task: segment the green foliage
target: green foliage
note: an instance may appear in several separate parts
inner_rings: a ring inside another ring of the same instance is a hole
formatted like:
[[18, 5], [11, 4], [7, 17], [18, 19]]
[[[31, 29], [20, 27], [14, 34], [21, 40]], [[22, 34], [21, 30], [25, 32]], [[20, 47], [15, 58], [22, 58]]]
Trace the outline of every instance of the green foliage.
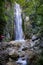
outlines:
[[6, 0], [1, 0], [0, 3], [0, 35], [3, 35], [1, 34], [5, 35], [5, 38], [2, 40], [7, 41], [8, 41], [12, 38], [13, 32], [13, 8], [14, 0], [8, 0], [4, 1]]
[[43, 15], [43, 4], [41, 5], [40, 6], [37, 11], [38, 14]]
[[17, 0], [15, 1], [21, 5], [21, 7], [25, 7], [26, 0]]
[[[22, 7], [22, 11], [25, 14], [25, 16], [30, 16], [30, 20], [31, 22], [30, 22], [32, 26], [32, 31], [39, 35], [39, 34], [42, 35], [43, 32], [43, 0], [16, 0], [16, 1], [15, 0], [0, 0], [0, 34], [3, 34], [4, 30], [6, 26], [8, 27], [8, 32], [11, 32], [11, 26], [12, 26], [12, 30], [13, 30], [13, 15], [14, 15], [12, 7], [13, 8], [13, 5], [15, 4], [15, 2], [19, 3], [21, 6]], [[27, 26], [26, 31], [28, 31], [29, 29]], [[24, 22], [23, 22], [23, 28], [24, 28]], [[10, 23], [12, 24], [9, 26]], [[10, 33], [10, 35], [13, 35]], [[23, 20], [24, 21], [24, 20]], [[24, 29], [23, 30], [24, 30]], [[13, 32], [12, 32], [13, 33]]]

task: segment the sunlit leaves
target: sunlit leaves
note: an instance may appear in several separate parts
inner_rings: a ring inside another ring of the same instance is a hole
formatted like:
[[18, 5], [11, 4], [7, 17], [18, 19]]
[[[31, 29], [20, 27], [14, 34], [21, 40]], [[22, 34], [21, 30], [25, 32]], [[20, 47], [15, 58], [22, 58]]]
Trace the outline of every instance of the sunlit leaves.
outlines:
[[16, 0], [17, 4], [18, 2], [23, 8], [25, 6], [26, 0]]
[[37, 13], [41, 15], [43, 15], [43, 5], [39, 5], [41, 6], [37, 9]]
[[22, 11], [29, 15], [33, 13], [34, 13], [34, 6], [33, 1], [28, 1], [30, 2], [26, 2], [25, 9]]

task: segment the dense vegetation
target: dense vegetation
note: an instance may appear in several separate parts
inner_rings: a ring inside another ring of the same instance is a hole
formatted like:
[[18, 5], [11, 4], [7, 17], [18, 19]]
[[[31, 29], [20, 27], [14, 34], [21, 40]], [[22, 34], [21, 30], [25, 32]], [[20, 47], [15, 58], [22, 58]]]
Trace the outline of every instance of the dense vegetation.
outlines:
[[[43, 33], [43, 0], [20, 0], [18, 1], [18, 0], [16, 0], [17, 3], [19, 3], [21, 6], [22, 7], [22, 18], [23, 18], [23, 22], [24, 22], [23, 28], [24, 28], [25, 35], [29, 37], [30, 35], [29, 32], [37, 34], [39, 36], [40, 35], [43, 36], [42, 34]], [[13, 13], [14, 13], [14, 4], [15, 4], [15, 0], [8, 0], [7, 1], [5, 0], [4, 1], [2, 0], [0, 1], [0, 36], [1, 34], [7, 35], [10, 34], [10, 37], [12, 39], [12, 36], [14, 31], [13, 31], [14, 26], [13, 26], [14, 24], [13, 23], [14, 23], [14, 14]], [[27, 15], [29, 18], [28, 22], [27, 23], [28, 23], [28, 25], [26, 26], [25, 22], [27, 21], [25, 19]], [[28, 26], [29, 26], [29, 24], [33, 26], [30, 26], [31, 27], [29, 31], [29, 27]], [[10, 23], [12, 23], [10, 24]], [[9, 26], [9, 25], [11, 25]], [[28, 22], [29, 22], [29, 23]], [[12, 31], [11, 30], [12, 30]], [[27, 31], [27, 32], [26, 32]], [[5, 37], [6, 37], [6, 36]]]

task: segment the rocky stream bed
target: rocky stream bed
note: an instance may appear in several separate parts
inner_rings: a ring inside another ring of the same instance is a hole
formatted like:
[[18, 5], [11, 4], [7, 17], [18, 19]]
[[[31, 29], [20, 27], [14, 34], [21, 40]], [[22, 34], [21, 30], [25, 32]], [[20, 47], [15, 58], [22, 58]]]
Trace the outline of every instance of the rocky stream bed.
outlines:
[[[23, 41], [10, 41], [10, 42], [0, 42], [0, 65], [29, 65], [29, 63], [31, 61], [30, 65], [32, 62], [33, 60], [34, 59], [37, 58], [37, 54], [42, 51], [41, 50], [39, 50], [39, 48], [36, 47], [37, 42], [39, 42], [39, 39], [34, 41], [34, 42], [32, 40], [23, 40]], [[36, 43], [36, 44], [35, 44]], [[39, 43], [38, 43], [39, 44]], [[34, 46], [35, 45], [35, 46]], [[34, 51], [35, 50], [35, 51]]]

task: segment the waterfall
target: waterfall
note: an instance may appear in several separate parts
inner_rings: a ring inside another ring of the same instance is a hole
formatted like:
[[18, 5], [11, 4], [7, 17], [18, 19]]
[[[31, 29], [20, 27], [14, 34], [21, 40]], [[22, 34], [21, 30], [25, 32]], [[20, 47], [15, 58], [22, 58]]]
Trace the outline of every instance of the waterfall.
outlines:
[[[21, 10], [22, 12], [20, 5], [16, 3], [15, 2], [14, 10], [15, 22], [14, 20], [15, 29], [14, 27], [15, 37], [15, 41], [20, 43], [21, 42], [25, 42], [23, 34], [22, 25], [22, 21]], [[16, 60], [17, 64], [22, 65], [26, 65], [27, 61], [26, 63], [26, 59], [24, 60], [22, 60], [22, 57], [19, 57], [17, 61]], [[22, 51], [23, 45], [22, 43], [20, 50], [19, 48], [19, 51]]]
[[21, 10], [22, 12], [20, 5], [16, 3], [15, 4], [15, 8], [14, 6], [15, 12], [14, 11], [15, 15], [15, 22], [14, 20], [15, 28], [15, 40], [23, 40], [24, 39], [23, 36], [22, 23]]

